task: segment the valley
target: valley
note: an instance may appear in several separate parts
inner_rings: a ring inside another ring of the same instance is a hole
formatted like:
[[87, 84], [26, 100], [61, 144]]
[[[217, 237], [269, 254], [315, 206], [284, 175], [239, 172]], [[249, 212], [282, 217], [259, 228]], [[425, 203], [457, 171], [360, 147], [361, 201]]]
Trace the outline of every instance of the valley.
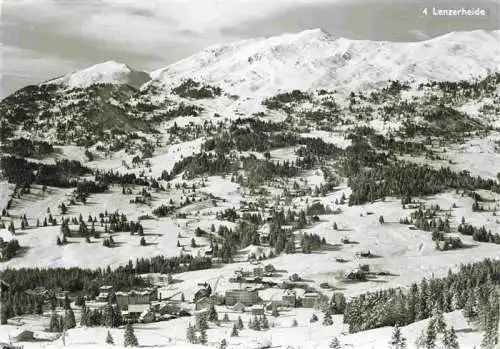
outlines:
[[[419, 43], [392, 43], [342, 39], [319, 29], [216, 46], [149, 74], [112, 61], [17, 91], [0, 102], [0, 224], [2, 297], [0, 342], [19, 342], [27, 348], [99, 348], [132, 343], [131, 330], [142, 347], [175, 348], [276, 348], [297, 349], [330, 348], [402, 348], [402, 335], [408, 348], [495, 348], [498, 338], [500, 279], [500, 73], [493, 43], [499, 40], [499, 31], [457, 32]], [[32, 333], [32, 340], [12, 340], [20, 330]]]

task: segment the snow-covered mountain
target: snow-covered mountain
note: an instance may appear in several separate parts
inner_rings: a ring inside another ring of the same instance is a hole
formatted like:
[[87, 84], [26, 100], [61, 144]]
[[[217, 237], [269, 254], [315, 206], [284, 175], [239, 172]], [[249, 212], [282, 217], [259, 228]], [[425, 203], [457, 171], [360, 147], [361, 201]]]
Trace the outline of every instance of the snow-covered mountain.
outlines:
[[467, 32], [454, 32], [426, 41], [408, 43], [341, 39], [320, 29], [313, 29], [294, 34], [288, 34], [267, 38], [250, 39], [230, 44], [212, 46], [199, 53], [151, 73], [153, 79], [150, 84], [168, 88], [189, 77], [217, 85], [227, 91], [244, 96], [260, 96], [271, 95], [283, 90], [328, 88], [348, 91], [371, 87], [389, 79], [420, 81], [431, 79], [452, 81], [477, 77], [500, 69], [500, 31], [488, 32], [483, 30]]
[[61, 84], [72, 88], [81, 87], [87, 87], [93, 84], [101, 83], [122, 84], [126, 84], [137, 88], [139, 87], [151, 79], [150, 75], [145, 72], [131, 69], [130, 67], [125, 64], [112, 61], [107, 61], [82, 70], [67, 74], [63, 76], [46, 82], [48, 84]]

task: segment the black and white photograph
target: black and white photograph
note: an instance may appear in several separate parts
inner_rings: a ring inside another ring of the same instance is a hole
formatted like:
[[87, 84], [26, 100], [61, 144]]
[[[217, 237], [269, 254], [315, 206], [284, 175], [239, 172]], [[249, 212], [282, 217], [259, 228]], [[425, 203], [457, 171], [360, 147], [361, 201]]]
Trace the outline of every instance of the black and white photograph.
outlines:
[[500, 348], [500, 0], [0, 0], [0, 349], [486, 349]]

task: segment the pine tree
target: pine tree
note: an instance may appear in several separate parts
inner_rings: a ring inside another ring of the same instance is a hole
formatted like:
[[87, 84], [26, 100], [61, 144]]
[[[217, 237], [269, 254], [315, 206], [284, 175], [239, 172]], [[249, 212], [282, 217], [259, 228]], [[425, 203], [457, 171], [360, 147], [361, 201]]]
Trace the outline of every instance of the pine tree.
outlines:
[[468, 289], [466, 302], [463, 311], [465, 317], [470, 318], [475, 318], [478, 314], [477, 305], [477, 301], [476, 292], [472, 289]]
[[261, 331], [261, 324], [258, 318], [254, 318], [253, 325], [253, 329], [257, 331]]
[[64, 321], [64, 328], [67, 329], [71, 329], [76, 327], [76, 322], [74, 313], [72, 309], [70, 309], [65, 312]]
[[459, 349], [459, 345], [456, 333], [453, 327], [450, 327], [450, 329], [445, 329], [444, 334], [443, 341], [444, 349]]
[[208, 321], [214, 322], [218, 320], [218, 315], [214, 305], [212, 303], [211, 305], [208, 312]]
[[434, 349], [436, 346], [436, 334], [434, 321], [430, 320], [426, 331], [425, 340], [425, 348], [428, 349]]
[[11, 232], [12, 235], [15, 235], [15, 229], [13, 221], [11, 221], [8, 228], [8, 231]]
[[113, 307], [109, 304], [107, 304], [104, 308], [104, 326], [109, 327], [113, 327], [114, 319], [114, 312]]
[[227, 343], [226, 339], [222, 339], [219, 345], [219, 349], [227, 349]]
[[262, 324], [262, 328], [266, 330], [267, 329], [269, 329], [269, 322], [265, 314], [264, 314], [261, 319]]
[[229, 322], [229, 320], [228, 313], [225, 313], [223, 317], [223, 322]]
[[109, 330], [108, 329], [107, 335], [105, 341], [105, 343], [110, 345], [114, 345], [114, 341], [112, 336]]
[[298, 325], [298, 323], [296, 319], [294, 318], [292, 321], [292, 325], [290, 326], [294, 327], [297, 327]]
[[329, 348], [334, 349], [341, 349], [341, 345], [337, 337], [334, 337], [331, 341], [329, 345]]
[[200, 330], [200, 334], [199, 341], [200, 344], [205, 345], [207, 344], [207, 337], [206, 328], [205, 330], [204, 328]]
[[67, 293], [64, 297], [64, 309], [66, 310], [70, 310], [71, 306], [70, 305], [70, 301], [68, 296]]
[[126, 326], [124, 334], [124, 346], [127, 347], [131, 347], [138, 346], [138, 341], [135, 335], [134, 330], [131, 323], [128, 323]]
[[397, 324], [394, 328], [391, 340], [389, 343], [391, 345], [391, 349], [405, 349], [406, 347], [406, 340], [407, 339], [402, 336], [401, 331], [398, 325]]
[[444, 333], [444, 332], [446, 328], [446, 323], [444, 319], [442, 311], [437, 310], [436, 314], [433, 319], [435, 327], [437, 333]]
[[[497, 318], [496, 320], [494, 316], [488, 316], [485, 326], [483, 335], [481, 343], [481, 348], [484, 349], [494, 349], [498, 341], [498, 320]], [[493, 310], [492, 313], [493, 315]]]
[[333, 320], [329, 310], [328, 309], [325, 313], [322, 324], [324, 325], [322, 326], [329, 326], [333, 325]]
[[272, 310], [272, 314], [270, 314], [274, 317], [279, 317], [279, 312], [277, 307], [276, 304], [273, 304]]
[[89, 322], [89, 309], [85, 306], [84, 306], [81, 313], [80, 324], [80, 326], [88, 326]]
[[237, 329], [240, 330], [244, 329], [244, 325], [242, 320], [240, 316], [238, 316], [237, 325]]
[[234, 323], [233, 328], [231, 333], [231, 337], [235, 337], [239, 336], [238, 329], [237, 325], [235, 324]]
[[59, 325], [59, 319], [58, 315], [54, 312], [53, 312], [50, 319], [49, 326], [49, 331], [52, 332], [60, 332], [61, 330], [60, 326]]
[[190, 322], [187, 329], [186, 338], [186, 339], [189, 343], [194, 344], [196, 343], [196, 335], [194, 327], [193, 327]]
[[196, 328], [199, 330], [205, 329], [205, 330], [209, 328], [207, 318], [207, 314], [205, 313], [200, 313], [196, 315]]

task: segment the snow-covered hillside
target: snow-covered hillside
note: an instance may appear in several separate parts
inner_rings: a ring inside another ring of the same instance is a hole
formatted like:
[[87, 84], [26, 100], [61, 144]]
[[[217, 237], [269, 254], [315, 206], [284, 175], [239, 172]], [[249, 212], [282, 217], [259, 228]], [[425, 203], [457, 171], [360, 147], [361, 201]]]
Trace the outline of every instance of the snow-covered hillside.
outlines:
[[80, 88], [87, 87], [93, 84], [101, 83], [122, 84], [126, 84], [137, 88], [150, 80], [149, 74], [145, 72], [132, 69], [125, 64], [112, 61], [107, 61], [82, 70], [67, 74], [63, 76], [46, 82], [52, 84], [61, 84], [73, 88]]
[[430, 79], [452, 81], [480, 76], [499, 69], [500, 65], [499, 45], [500, 31], [489, 32], [485, 31], [454, 32], [427, 41], [406, 43], [380, 42], [339, 38], [320, 29], [313, 29], [294, 34], [288, 34], [267, 38], [252, 39], [230, 44], [212, 46], [199, 53], [164, 68], [150, 73], [153, 79], [151, 83], [160, 86], [169, 87], [188, 77], [195, 78], [217, 85], [230, 92], [243, 96], [269, 96], [281, 90], [326, 88], [351, 91], [373, 86], [388, 79], [418, 81]]

